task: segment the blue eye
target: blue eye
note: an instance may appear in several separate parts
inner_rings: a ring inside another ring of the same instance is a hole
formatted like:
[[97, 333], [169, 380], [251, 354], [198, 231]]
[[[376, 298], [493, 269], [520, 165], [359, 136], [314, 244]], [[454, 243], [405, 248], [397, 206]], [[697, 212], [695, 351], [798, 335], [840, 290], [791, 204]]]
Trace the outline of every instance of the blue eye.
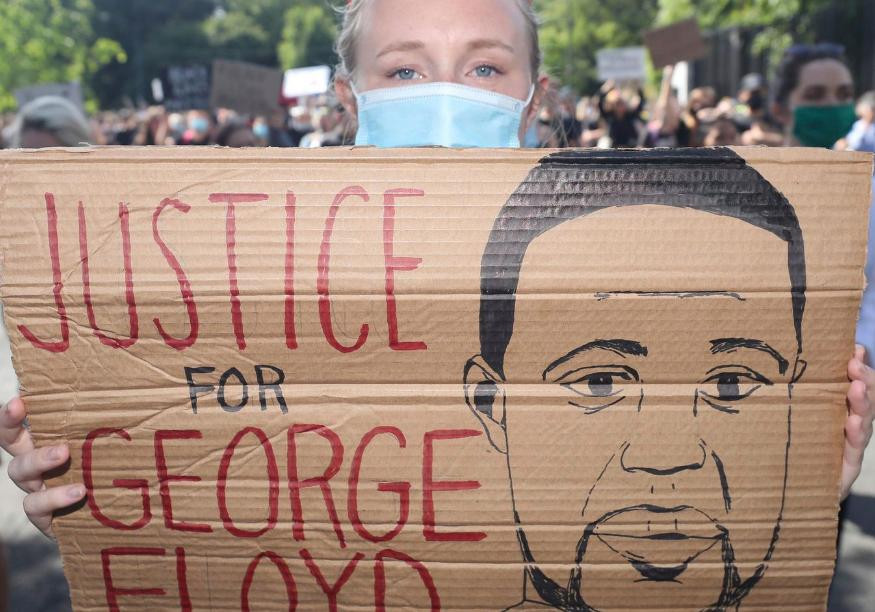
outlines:
[[490, 65], [481, 65], [475, 68], [474, 72], [477, 77], [481, 77], [486, 78], [493, 76], [497, 73], [497, 69]]
[[392, 76], [396, 77], [402, 80], [410, 80], [414, 79], [417, 75], [416, 71], [412, 69], [408, 68], [400, 68], [394, 72]]

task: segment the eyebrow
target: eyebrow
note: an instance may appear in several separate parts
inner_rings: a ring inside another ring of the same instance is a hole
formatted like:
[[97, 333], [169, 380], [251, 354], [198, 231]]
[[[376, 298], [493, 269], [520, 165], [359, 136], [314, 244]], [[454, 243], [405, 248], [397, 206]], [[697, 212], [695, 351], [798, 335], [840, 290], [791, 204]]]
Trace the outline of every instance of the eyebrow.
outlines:
[[468, 50], [478, 50], [488, 48], [499, 48], [507, 51], [510, 53], [514, 53], [514, 48], [510, 45], [498, 39], [487, 39], [483, 38], [470, 41], [467, 45]]
[[[513, 54], [515, 49], [510, 45], [498, 39], [490, 39], [482, 38], [469, 41], [466, 46], [469, 51], [492, 48], [498, 48]], [[413, 51], [422, 49], [426, 46], [423, 41], [415, 40], [401, 41], [389, 44], [378, 53], [377, 58], [395, 52]]]
[[379, 58], [390, 53], [397, 52], [410, 51], [423, 49], [425, 45], [422, 41], [414, 40], [407, 41], [401, 41], [392, 43], [383, 48], [376, 57]]
[[784, 374], [787, 370], [789, 364], [788, 360], [782, 356], [779, 352], [768, 344], [758, 339], [736, 338], [723, 338], [710, 341], [712, 354], [732, 352], [739, 349], [751, 349], [763, 352], [774, 358], [778, 362], [779, 373]]
[[542, 379], [546, 380], [547, 375], [556, 368], [571, 360], [581, 353], [597, 349], [606, 350], [614, 353], [622, 357], [627, 355], [634, 356], [647, 356], [648, 351], [646, 347], [637, 341], [622, 339], [598, 339], [582, 345], [576, 348], [557, 359], [547, 366], [542, 375]]

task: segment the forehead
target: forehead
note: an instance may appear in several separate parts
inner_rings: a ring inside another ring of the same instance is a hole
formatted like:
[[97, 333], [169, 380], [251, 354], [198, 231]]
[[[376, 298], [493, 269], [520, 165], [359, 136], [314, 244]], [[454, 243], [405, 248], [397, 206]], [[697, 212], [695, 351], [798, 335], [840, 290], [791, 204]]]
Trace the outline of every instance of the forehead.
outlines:
[[475, 39], [497, 39], [510, 45], [519, 50], [518, 55], [525, 60], [526, 25], [524, 16], [514, 0], [375, 0], [365, 4], [361, 31], [358, 43], [358, 50], [362, 58], [373, 57], [385, 46], [399, 40], [414, 40], [429, 44], [449, 45], [462, 44]]
[[[789, 279], [787, 243], [771, 233], [740, 220], [699, 211], [663, 206], [628, 206], [608, 209], [562, 224], [532, 241], [523, 261], [517, 293], [513, 335], [505, 355], [505, 369], [510, 378], [526, 379], [560, 356], [597, 339], [630, 339], [647, 348], [648, 375], [680, 380], [692, 375], [700, 378], [721, 359], [711, 351], [716, 340], [730, 338], [756, 339], [766, 343], [787, 358], [795, 353], [796, 339]], [[774, 360], [762, 351], [746, 351], [745, 358], [758, 368], [778, 374]], [[603, 351], [588, 352], [588, 359], [614, 358]]]
[[561, 224], [533, 240], [526, 252], [520, 273], [518, 293], [563, 290], [581, 293], [618, 292], [772, 291], [776, 289], [789, 290], [788, 244], [768, 231], [736, 218], [695, 210], [663, 205], [637, 205], [612, 207]]
[[852, 76], [848, 68], [840, 61], [833, 59], [821, 59], [807, 63], [801, 68], [798, 81], [799, 86], [803, 87], [815, 85], [834, 86], [849, 84], [853, 81]]

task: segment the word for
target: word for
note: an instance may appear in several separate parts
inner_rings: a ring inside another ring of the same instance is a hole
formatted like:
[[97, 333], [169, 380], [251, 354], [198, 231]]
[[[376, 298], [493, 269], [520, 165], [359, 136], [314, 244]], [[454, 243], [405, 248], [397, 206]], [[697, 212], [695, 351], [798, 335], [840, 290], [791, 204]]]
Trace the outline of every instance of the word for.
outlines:
[[[136, 343], [140, 335], [133, 271], [128, 206], [119, 202], [118, 213], [121, 236], [125, 294], [130, 331], [126, 337], [111, 336], [102, 331], [97, 322], [91, 292], [86, 209], [81, 201], [78, 206], [78, 233], [82, 280], [82, 297], [90, 327], [103, 346], [124, 350]], [[425, 341], [400, 341], [395, 292], [395, 273], [402, 271], [414, 271], [421, 263], [421, 258], [395, 256], [394, 249], [395, 206], [399, 198], [424, 196], [424, 191], [413, 189], [391, 189], [383, 192], [383, 248], [384, 252], [386, 315], [388, 327], [389, 348], [398, 351], [427, 350]], [[360, 186], [349, 186], [337, 193], [326, 217], [319, 252], [316, 283], [320, 324], [327, 343], [342, 354], [360, 350], [368, 338], [369, 324], [362, 323], [357, 339], [351, 344], [343, 344], [335, 335], [332, 323], [332, 302], [329, 287], [331, 248], [334, 225], [342, 205], [349, 197], [365, 202], [371, 200], [368, 192]], [[167, 346], [180, 351], [195, 345], [199, 332], [198, 305], [189, 278], [177, 256], [162, 237], [159, 226], [162, 216], [172, 211], [183, 215], [191, 211], [191, 205], [174, 198], [164, 198], [152, 214], [152, 235], [155, 244], [176, 276], [180, 293], [188, 321], [188, 335], [175, 336], [168, 332], [156, 316], [152, 322], [159, 336]], [[270, 199], [265, 193], [212, 193], [209, 202], [225, 205], [228, 288], [231, 324], [238, 349], [246, 349], [244, 321], [241, 307], [236, 253], [237, 237], [235, 210], [236, 204], [261, 202]], [[70, 344], [67, 308], [63, 295], [64, 279], [59, 255], [58, 216], [54, 194], [45, 193], [49, 254], [52, 269], [54, 302], [59, 326], [59, 339], [41, 339], [25, 325], [19, 325], [19, 331], [36, 348], [55, 353], [65, 352]], [[295, 302], [295, 224], [296, 198], [294, 192], [287, 192], [285, 204], [284, 306], [284, 331], [286, 347], [297, 349]]]
[[[189, 391], [189, 396], [193, 415], [198, 413], [198, 398], [215, 392], [218, 403], [225, 412], [235, 413], [244, 408], [249, 402], [249, 385], [243, 373], [237, 367], [232, 367], [224, 371], [220, 376], [211, 378], [216, 384], [195, 381], [194, 376], [215, 373], [215, 367], [209, 366], [201, 366], [195, 367], [185, 366], [185, 374]], [[269, 392], [274, 397], [283, 415], [288, 412], [287, 404], [281, 386], [285, 380], [285, 372], [277, 366], [269, 365], [255, 365], [254, 370], [258, 388], [258, 399], [262, 411], [267, 410]], [[240, 399], [233, 403], [227, 399], [226, 389], [229, 384], [232, 389], [240, 388], [241, 392]]]

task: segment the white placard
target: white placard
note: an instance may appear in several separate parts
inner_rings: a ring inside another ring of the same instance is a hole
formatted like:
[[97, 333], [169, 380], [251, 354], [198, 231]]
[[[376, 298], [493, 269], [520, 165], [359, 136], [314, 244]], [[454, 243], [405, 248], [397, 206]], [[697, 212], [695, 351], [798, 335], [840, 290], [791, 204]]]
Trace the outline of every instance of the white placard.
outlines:
[[316, 95], [324, 93], [328, 90], [330, 84], [331, 72], [330, 67], [322, 65], [323, 66], [317, 66], [293, 69], [287, 70], [284, 75], [282, 91], [283, 98], [288, 99], [311, 95]]
[[604, 81], [611, 80], [636, 80], [643, 81], [646, 77], [646, 51], [644, 47], [626, 47], [600, 50], [597, 54], [598, 78]]

